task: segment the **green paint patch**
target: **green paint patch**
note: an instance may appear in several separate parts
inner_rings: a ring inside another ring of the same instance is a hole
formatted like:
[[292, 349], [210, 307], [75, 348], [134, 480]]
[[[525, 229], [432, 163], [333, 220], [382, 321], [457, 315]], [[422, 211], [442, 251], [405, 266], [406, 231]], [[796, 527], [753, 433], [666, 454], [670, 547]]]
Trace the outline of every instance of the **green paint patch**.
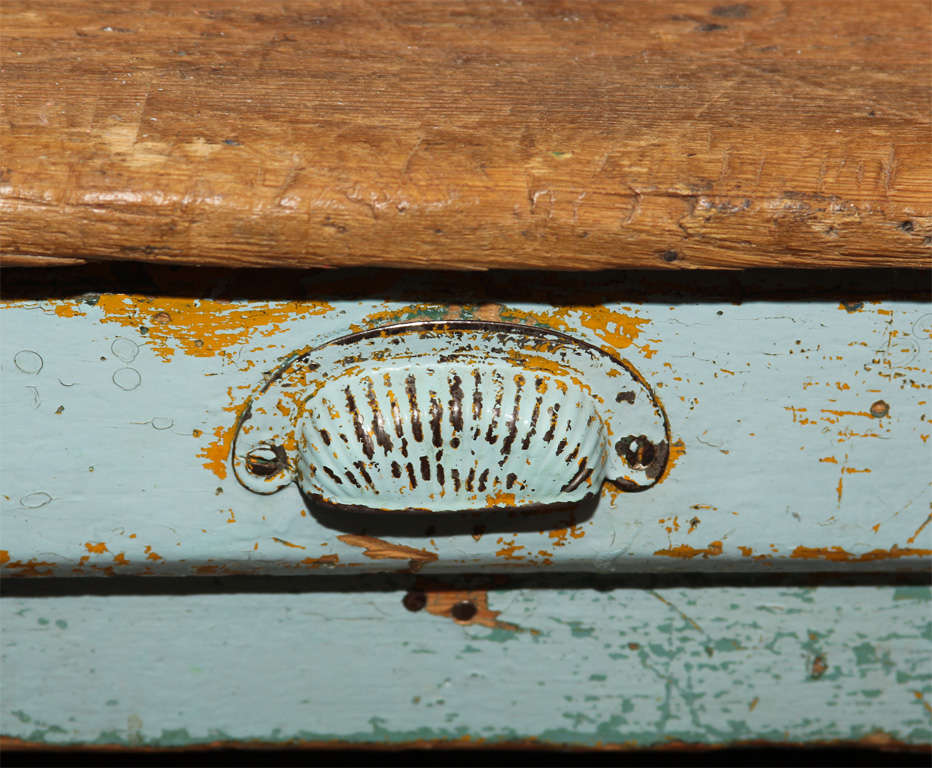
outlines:
[[488, 633], [481, 637], [474, 637], [474, 639], [480, 639], [488, 641], [501, 643], [518, 640], [518, 633], [510, 630], [506, 630], [496, 627], [491, 629]]
[[604, 681], [607, 679], [607, 675], [594, 673], [595, 674], [590, 674], [589, 679], [591, 681]]
[[859, 666], [881, 663], [877, 655], [875, 647], [867, 641], [854, 647], [853, 650], [855, 657], [855, 663]]
[[883, 691], [880, 689], [866, 689], [861, 691], [862, 695], [868, 698], [877, 698], [882, 695]]
[[895, 587], [892, 598], [894, 601], [911, 600], [921, 602], [928, 602], [932, 601], [932, 587], [924, 586], [916, 586], [912, 587]]
[[480, 649], [474, 646], [468, 644], [462, 649], [462, 653], [481, 653]]
[[43, 626], [48, 625], [50, 622], [49, 618], [42, 617], [38, 618], [37, 623]]
[[720, 638], [712, 643], [710, 647], [717, 652], [732, 652], [742, 650], [746, 650], [737, 639]]
[[59, 619], [55, 621], [55, 625], [60, 629], [65, 630], [63, 629], [67, 629], [68, 625], [66, 621], [62, 619]]
[[22, 723], [32, 723], [32, 718], [27, 714], [21, 710], [14, 710], [10, 713]]
[[105, 705], [110, 707], [117, 706], [118, 704], [118, 700], [114, 699], [108, 699], [105, 703]]

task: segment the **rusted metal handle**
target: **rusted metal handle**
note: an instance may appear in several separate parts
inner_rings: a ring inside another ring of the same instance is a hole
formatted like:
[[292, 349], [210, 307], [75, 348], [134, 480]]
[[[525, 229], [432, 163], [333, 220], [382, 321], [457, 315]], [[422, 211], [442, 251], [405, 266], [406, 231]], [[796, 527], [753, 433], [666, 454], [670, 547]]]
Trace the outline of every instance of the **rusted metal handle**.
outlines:
[[234, 442], [232, 465], [241, 484], [258, 493], [272, 493], [293, 482], [313, 501], [334, 507], [376, 512], [444, 512], [576, 503], [598, 492], [606, 479], [629, 492], [652, 487], [667, 465], [669, 428], [663, 408], [635, 367], [612, 353], [556, 331], [497, 322], [439, 321], [396, 324], [346, 336], [324, 345], [295, 353], [242, 408]]

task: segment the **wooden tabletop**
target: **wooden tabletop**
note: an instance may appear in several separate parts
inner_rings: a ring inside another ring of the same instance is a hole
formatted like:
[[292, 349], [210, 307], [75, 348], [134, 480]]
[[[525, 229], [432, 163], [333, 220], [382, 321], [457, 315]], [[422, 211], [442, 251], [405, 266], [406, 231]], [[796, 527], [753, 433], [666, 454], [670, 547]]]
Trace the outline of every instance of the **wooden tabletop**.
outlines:
[[436, 269], [537, 268], [557, 269], [932, 266], [932, 9], [926, 0], [793, 0], [629, 2], [418, 2], [170, 0], [5, 0], [0, 11], [0, 261], [8, 265], [116, 259], [233, 266], [403, 266]]

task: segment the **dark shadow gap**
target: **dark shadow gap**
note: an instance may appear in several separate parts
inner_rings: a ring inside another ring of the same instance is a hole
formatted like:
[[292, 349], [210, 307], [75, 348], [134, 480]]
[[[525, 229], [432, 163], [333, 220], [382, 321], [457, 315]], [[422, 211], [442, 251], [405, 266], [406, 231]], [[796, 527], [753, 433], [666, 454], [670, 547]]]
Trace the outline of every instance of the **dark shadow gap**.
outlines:
[[5, 766], [188, 766], [361, 766], [384, 765], [413, 766], [567, 766], [631, 766], [662, 767], [721, 766], [725, 768], [753, 766], [873, 766], [887, 768], [930, 765], [929, 750], [926, 746], [885, 748], [848, 742], [838, 746], [788, 746], [784, 745], [720, 748], [684, 745], [680, 748], [642, 749], [565, 750], [559, 748], [495, 747], [452, 749], [426, 747], [421, 749], [381, 749], [375, 748], [315, 749], [287, 747], [262, 749], [225, 747], [191, 750], [113, 750], [93, 749], [61, 750], [3, 750]]
[[772, 301], [800, 302], [820, 300], [836, 301], [856, 312], [861, 302], [876, 300], [929, 300], [932, 295], [932, 271], [908, 269], [848, 269], [709, 271], [641, 270], [581, 272], [491, 270], [483, 272], [453, 272], [375, 268], [309, 269], [228, 269], [118, 262], [102, 262], [73, 267], [3, 268], [0, 272], [0, 296], [9, 300], [39, 300], [82, 297], [93, 303], [94, 295], [108, 292], [225, 300], [353, 300], [389, 298], [400, 302], [468, 305], [492, 303], [537, 302], [546, 304], [673, 303]]
[[403, 574], [248, 576], [144, 577], [5, 578], [0, 581], [0, 597], [10, 598], [136, 595], [140, 596], [261, 593], [270, 594], [295, 593], [353, 593], [461, 590], [594, 590], [598, 591], [696, 588], [746, 588], [929, 587], [932, 583], [932, 570], [913, 572], [798, 572], [794, 573], [700, 572], [617, 574], [563, 573], [429, 575]]

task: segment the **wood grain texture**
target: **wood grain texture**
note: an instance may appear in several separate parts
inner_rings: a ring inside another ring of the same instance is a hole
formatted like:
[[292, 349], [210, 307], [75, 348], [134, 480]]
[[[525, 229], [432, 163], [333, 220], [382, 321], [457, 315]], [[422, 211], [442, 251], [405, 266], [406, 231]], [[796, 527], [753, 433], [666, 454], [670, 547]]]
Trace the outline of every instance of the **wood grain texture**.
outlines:
[[932, 263], [932, 125], [930, 121], [930, 5], [923, 0], [813, 2], [809, 0], [650, 2], [278, 2], [131, 0], [120, 2], [7, 0], [2, 7], [2, 116], [0, 134], [0, 254], [49, 258], [127, 259], [187, 264], [325, 266], [373, 264], [437, 269], [661, 267], [684, 268], [928, 266]]

